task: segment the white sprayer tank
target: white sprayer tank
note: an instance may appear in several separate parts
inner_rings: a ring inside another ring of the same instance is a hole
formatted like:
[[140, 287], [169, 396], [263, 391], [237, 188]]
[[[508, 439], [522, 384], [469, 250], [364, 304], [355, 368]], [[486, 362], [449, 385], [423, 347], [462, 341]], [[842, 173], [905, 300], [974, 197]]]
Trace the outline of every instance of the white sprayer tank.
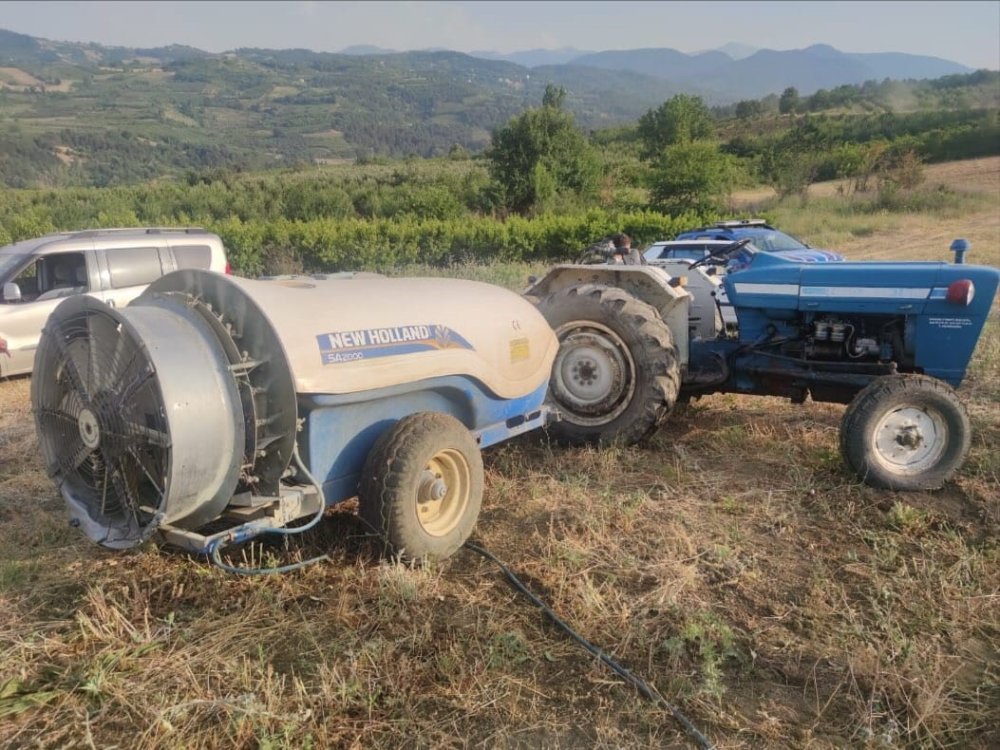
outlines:
[[[344, 449], [325, 444], [329, 433], [349, 432], [358, 422], [358, 405], [367, 391], [391, 394], [421, 382], [458, 377], [476, 382], [489, 403], [540, 402], [558, 346], [553, 331], [530, 303], [515, 293], [484, 283], [446, 279], [398, 279], [366, 275], [350, 278], [319, 279], [311, 277], [253, 281], [200, 270], [182, 270], [161, 277], [126, 308], [116, 309], [88, 296], [71, 297], [57, 307], [48, 321], [36, 355], [32, 400], [42, 454], [68, 505], [73, 520], [94, 540], [111, 547], [133, 546], [163, 524], [193, 529], [216, 518], [235, 496], [278, 496], [305, 421], [305, 450], [332, 472], [358, 444], [342, 434]], [[330, 421], [322, 424], [316, 414], [325, 409]], [[315, 406], [324, 399], [344, 407]]]

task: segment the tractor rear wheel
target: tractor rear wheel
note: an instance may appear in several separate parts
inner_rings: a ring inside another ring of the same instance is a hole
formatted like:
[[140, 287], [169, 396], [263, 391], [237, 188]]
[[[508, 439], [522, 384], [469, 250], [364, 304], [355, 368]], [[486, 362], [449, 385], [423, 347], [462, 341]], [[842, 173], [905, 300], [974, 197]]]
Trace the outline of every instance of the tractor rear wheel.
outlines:
[[550, 380], [549, 398], [563, 416], [547, 430], [559, 442], [573, 445], [590, 443], [607, 444], [615, 442], [634, 444], [651, 434], [668, 416], [677, 398], [680, 382], [678, 356], [671, 332], [655, 308], [620, 289], [597, 284], [580, 284], [556, 292], [542, 299], [537, 306], [558, 336], [560, 344]]
[[844, 413], [840, 430], [840, 447], [844, 459], [865, 483], [878, 488], [907, 491], [937, 489], [952, 476], [965, 460], [971, 441], [971, 428], [967, 412], [953, 389], [945, 383], [934, 378], [920, 375], [892, 375], [878, 378], [857, 394]]
[[364, 522], [380, 535], [394, 553], [407, 560], [439, 560], [449, 556], [459, 549], [471, 534], [481, 507], [484, 474], [481, 454], [475, 439], [462, 423], [449, 415], [433, 412], [420, 412], [403, 418], [379, 437], [367, 456], [359, 488], [360, 516]]

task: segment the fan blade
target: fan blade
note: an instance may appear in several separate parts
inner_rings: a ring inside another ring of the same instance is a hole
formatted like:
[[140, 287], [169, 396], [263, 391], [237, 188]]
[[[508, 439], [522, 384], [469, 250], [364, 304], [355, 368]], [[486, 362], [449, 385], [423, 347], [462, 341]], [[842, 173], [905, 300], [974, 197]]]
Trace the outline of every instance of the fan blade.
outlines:
[[133, 345], [131, 356], [123, 365], [123, 359], [127, 352], [127, 345], [131, 340], [126, 336], [122, 324], [116, 326], [117, 337], [115, 341], [115, 345], [110, 358], [110, 364], [106, 376], [106, 385], [109, 386], [117, 381], [121, 376], [132, 364], [136, 359], [140, 349], [138, 346]]
[[88, 316], [87, 321], [89, 340], [88, 362], [89, 376], [89, 383], [92, 394], [96, 394], [107, 385], [106, 378], [113, 366], [113, 357], [107, 357], [107, 351], [111, 341], [115, 341], [116, 346], [120, 337], [119, 326], [115, 320], [103, 314], [94, 313]]
[[78, 423], [78, 419], [76, 415], [71, 414], [59, 409], [42, 408], [35, 411], [40, 418], [51, 418], [67, 424], [76, 427]]
[[121, 324], [111, 317], [103, 314], [93, 314], [88, 319], [88, 328], [91, 339], [90, 358], [91, 387], [94, 394], [110, 387], [120, 379], [120, 372], [132, 364], [140, 348], [133, 345], [132, 356], [123, 368], [121, 359], [127, 350], [128, 337]]
[[124, 505], [132, 515], [137, 524], [139, 523], [138, 512], [138, 504], [130, 489], [128, 479], [122, 463], [121, 456], [114, 461], [114, 466], [111, 472], [111, 479], [113, 484], [120, 495]]
[[107, 492], [109, 481], [109, 468], [107, 462], [103, 461], [104, 470], [101, 484], [102, 492], [100, 512], [102, 516], [106, 514]]
[[141, 374], [131, 380], [118, 394], [117, 403], [122, 407], [126, 406], [139, 389], [150, 381], [155, 373], [150, 364]]
[[87, 356], [88, 383], [89, 389], [91, 394], [97, 394], [99, 390], [96, 380], [98, 375], [98, 348], [97, 344], [101, 340], [96, 333], [99, 317], [95, 312], [87, 316], [87, 327], [88, 331], [87, 338], [88, 358]]
[[82, 377], [67, 344], [63, 339], [63, 332], [60, 330], [50, 337], [57, 351], [57, 361], [60, 366], [59, 373], [66, 373], [73, 388], [82, 401], [89, 401], [90, 395], [85, 385]]
[[135, 462], [139, 467], [149, 482], [157, 492], [161, 500], [164, 498], [164, 490], [153, 476], [139, 456], [131, 449], [125, 451]]
[[163, 431], [130, 422], [128, 425], [129, 430], [145, 438], [149, 444], [162, 448], [170, 448], [170, 439], [169, 434]]
[[146, 443], [162, 448], [170, 448], [170, 439], [168, 433], [133, 422], [129, 422], [124, 425], [124, 429], [123, 433], [113, 432], [104, 432], [105, 436], [115, 438], [126, 443], [131, 442], [131, 439], [136, 437], [145, 438]]
[[81, 447], [72, 457], [68, 463], [72, 470], [74, 471], [78, 470], [85, 460], [94, 452], [94, 448], [88, 446], [81, 443]]

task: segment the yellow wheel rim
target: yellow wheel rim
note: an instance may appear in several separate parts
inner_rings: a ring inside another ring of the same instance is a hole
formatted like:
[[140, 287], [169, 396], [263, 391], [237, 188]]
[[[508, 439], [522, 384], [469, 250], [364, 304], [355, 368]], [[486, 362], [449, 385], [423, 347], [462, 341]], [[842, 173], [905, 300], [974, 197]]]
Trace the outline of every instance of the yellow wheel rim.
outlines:
[[444, 449], [437, 452], [428, 462], [421, 476], [417, 491], [417, 518], [425, 532], [433, 536], [445, 536], [456, 528], [469, 507], [471, 490], [471, 471], [467, 461], [460, 451], [452, 449]]

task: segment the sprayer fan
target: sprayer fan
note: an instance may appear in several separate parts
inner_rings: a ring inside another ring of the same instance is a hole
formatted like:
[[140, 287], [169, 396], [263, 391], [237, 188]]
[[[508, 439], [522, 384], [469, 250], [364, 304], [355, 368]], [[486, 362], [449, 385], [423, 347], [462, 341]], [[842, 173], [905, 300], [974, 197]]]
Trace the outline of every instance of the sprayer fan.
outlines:
[[106, 526], [108, 537], [101, 542], [113, 546], [116, 536], [131, 540], [150, 523], [164, 499], [169, 441], [164, 409], [154, 376], [154, 369], [145, 351], [123, 323], [106, 310], [86, 308], [68, 315], [51, 317], [46, 329], [46, 346], [39, 353], [40, 367], [36, 367], [36, 414], [42, 451], [48, 461], [49, 472], [59, 481], [62, 490], [84, 508], [91, 519]]
[[184, 295], [147, 292], [120, 310], [86, 294], [68, 297], [49, 316], [36, 353], [31, 400], [42, 452], [49, 474], [56, 478], [73, 522], [95, 541], [107, 547], [126, 548], [140, 543], [162, 527], [191, 531], [219, 517], [232, 498], [239, 479], [248, 438], [244, 435], [257, 421], [246, 418], [233, 366], [212, 326], [198, 310], [194, 300]]

